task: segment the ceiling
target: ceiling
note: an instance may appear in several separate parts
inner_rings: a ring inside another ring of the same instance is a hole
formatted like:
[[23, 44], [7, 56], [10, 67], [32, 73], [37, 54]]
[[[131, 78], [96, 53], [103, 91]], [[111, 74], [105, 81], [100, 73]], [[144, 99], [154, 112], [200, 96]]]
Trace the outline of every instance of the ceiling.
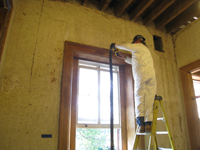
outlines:
[[[122, 17], [124, 14], [128, 14], [129, 19], [134, 22], [143, 21], [141, 22], [145, 25], [153, 24], [151, 23], [154, 22], [157, 29], [161, 30], [165, 29], [167, 33], [175, 34], [177, 32], [195, 20], [197, 19], [192, 17], [200, 17], [200, 3], [199, 5], [200, 0], [78, 0], [76, 1], [81, 1], [82, 5], [86, 7], [88, 7], [91, 3], [96, 2], [96, 8], [97, 6], [100, 11], [105, 11], [110, 8], [113, 10], [113, 14], [118, 17]], [[68, 0], [60, 0], [63, 1], [70, 1]]]

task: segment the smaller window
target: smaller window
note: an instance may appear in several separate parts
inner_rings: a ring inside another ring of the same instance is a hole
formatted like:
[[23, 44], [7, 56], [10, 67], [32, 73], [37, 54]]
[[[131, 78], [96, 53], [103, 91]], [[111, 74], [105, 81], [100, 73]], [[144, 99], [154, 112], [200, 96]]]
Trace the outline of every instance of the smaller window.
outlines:
[[164, 52], [163, 47], [162, 38], [158, 36], [154, 35], [153, 36], [154, 42], [155, 50], [162, 52]]

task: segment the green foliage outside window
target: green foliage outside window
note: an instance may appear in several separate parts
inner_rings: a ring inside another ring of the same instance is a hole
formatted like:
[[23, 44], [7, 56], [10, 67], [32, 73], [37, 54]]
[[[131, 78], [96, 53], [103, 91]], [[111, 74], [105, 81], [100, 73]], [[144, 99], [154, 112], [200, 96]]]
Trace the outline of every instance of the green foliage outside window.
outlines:
[[110, 133], [106, 132], [110, 130], [106, 129], [89, 129], [79, 128], [75, 131], [77, 131], [76, 137], [78, 144], [79, 148], [77, 149], [84, 150], [109, 150], [110, 145]]

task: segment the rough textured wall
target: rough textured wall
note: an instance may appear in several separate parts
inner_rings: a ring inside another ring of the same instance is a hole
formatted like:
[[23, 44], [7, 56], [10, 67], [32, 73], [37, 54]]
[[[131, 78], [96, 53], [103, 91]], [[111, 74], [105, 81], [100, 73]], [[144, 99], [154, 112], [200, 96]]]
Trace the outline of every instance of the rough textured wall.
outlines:
[[200, 44], [199, 40], [200, 36], [200, 27], [199, 29], [200, 24], [200, 20], [197, 20], [179, 32], [174, 36], [174, 40], [175, 50], [177, 60], [178, 68], [179, 68], [200, 59], [200, 49], [199, 51]]
[[[185, 117], [182, 100], [180, 92], [180, 85], [173, 47], [173, 43], [171, 35], [158, 31], [152, 27], [147, 28], [143, 25], [134, 23], [128, 20], [124, 20], [108, 14], [101, 12], [96, 9], [89, 9], [79, 5], [78, 3], [73, 4], [56, 1], [42, 0], [16, 0], [14, 3], [14, 9], [0, 67], [0, 149], [5, 150], [21, 150], [25, 149], [32, 150], [56, 150], [58, 143], [59, 107], [60, 97], [64, 41], [66, 40], [104, 48], [109, 48], [110, 43], [131, 42], [134, 35], [141, 34], [146, 38], [147, 44], [151, 51], [154, 59], [158, 84], [158, 94], [163, 96], [164, 100], [163, 102], [165, 107], [175, 143], [176, 149], [188, 150], [187, 130], [185, 123]], [[155, 52], [153, 40], [153, 34], [162, 37], [164, 49], [165, 53]], [[168, 143], [164, 142], [168, 139], [165, 135], [165, 138], [159, 138], [159, 146], [164, 146], [168, 147]], [[42, 139], [40, 134], [51, 133], [53, 137], [49, 139]], [[163, 125], [159, 125], [157, 129], [164, 130]], [[129, 148], [132, 142], [133, 141], [129, 141]]]

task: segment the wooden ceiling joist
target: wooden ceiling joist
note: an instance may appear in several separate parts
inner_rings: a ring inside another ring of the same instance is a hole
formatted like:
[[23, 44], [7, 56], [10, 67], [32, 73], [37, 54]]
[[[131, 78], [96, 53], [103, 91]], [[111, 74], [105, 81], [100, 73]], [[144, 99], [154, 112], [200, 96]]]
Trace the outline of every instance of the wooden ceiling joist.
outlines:
[[100, 9], [101, 11], [105, 11], [112, 0], [101, 0]]
[[154, 1], [155, 0], [144, 0], [140, 3], [139, 4], [136, 9], [133, 10], [130, 15], [130, 19], [134, 21], [135, 20], [150, 6]]
[[151, 22], [156, 18], [164, 11], [172, 4], [177, 0], [166, 0], [162, 1], [162, 3], [157, 7], [155, 7], [157, 8], [153, 10], [148, 16], [144, 18], [144, 24], [146, 25], [150, 23]]
[[124, 1], [119, 1], [121, 2], [117, 5], [116, 10], [116, 16], [118, 17], [122, 15], [122, 14], [126, 9], [132, 2], [137, 1], [135, 0], [122, 0]]
[[171, 10], [172, 9], [168, 9], [167, 12], [166, 10], [164, 15], [163, 15], [161, 20], [158, 21], [160, 22], [156, 22], [156, 25], [157, 29], [161, 29], [163, 27], [171, 21], [185, 10], [190, 6], [198, 0], [186, 0], [182, 1], [179, 1], [181, 2], [174, 6], [175, 7]]
[[195, 16], [199, 14], [200, 14], [200, 2], [198, 1], [197, 1], [186, 10], [168, 24], [166, 26], [166, 31], [169, 33], [173, 32], [174, 30], [178, 28], [182, 25], [183, 25], [188, 21], [190, 20]]
[[90, 0], [82, 0], [82, 4], [85, 6], [88, 2]]

